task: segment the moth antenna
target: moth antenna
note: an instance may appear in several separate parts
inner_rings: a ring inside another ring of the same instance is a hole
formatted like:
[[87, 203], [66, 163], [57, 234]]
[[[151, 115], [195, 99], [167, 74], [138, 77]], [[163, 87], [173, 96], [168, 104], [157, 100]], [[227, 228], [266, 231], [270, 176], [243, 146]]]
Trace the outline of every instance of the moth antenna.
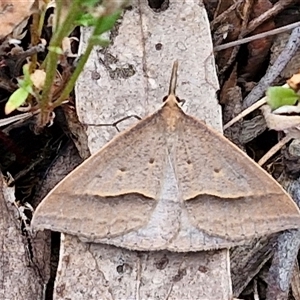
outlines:
[[169, 88], [169, 95], [171, 94], [175, 95], [177, 82], [177, 78], [178, 64], [178, 60], [175, 60], [173, 64], [173, 66], [171, 76]]

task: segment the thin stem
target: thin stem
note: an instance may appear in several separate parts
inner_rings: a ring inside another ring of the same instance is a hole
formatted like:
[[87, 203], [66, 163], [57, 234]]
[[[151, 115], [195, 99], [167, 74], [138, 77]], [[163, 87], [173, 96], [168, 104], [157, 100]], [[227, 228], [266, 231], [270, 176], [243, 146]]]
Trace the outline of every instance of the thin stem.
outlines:
[[56, 0], [56, 6], [55, 17], [56, 15], [55, 22], [55, 28], [58, 28], [59, 26], [60, 19], [62, 8], [62, 1], [60, 0]]
[[47, 7], [49, 0], [45, 1], [44, 2], [44, 3], [41, 9], [39, 22], [37, 32], [38, 30], [38, 36], [41, 37], [43, 27], [45, 19], [45, 18]]
[[52, 104], [53, 109], [54, 108], [62, 104], [62, 102], [66, 100], [70, 93], [73, 89], [77, 79], [82, 71], [84, 66], [85, 65], [92, 50], [94, 45], [93, 43], [89, 42], [86, 49], [84, 53], [81, 57], [79, 61], [75, 70], [70, 78], [58, 99]]
[[96, 37], [97, 37], [102, 34], [101, 29], [102, 31], [102, 26], [103, 18], [100, 18], [96, 25], [95, 26], [94, 31], [91, 37], [88, 42], [88, 44], [84, 53], [81, 57], [76, 67], [76, 68], [71, 77], [68, 81], [66, 85], [59, 98], [53, 103], [53, 107], [56, 107], [62, 104], [62, 102], [66, 100], [70, 93], [73, 89], [76, 82], [85, 65], [92, 50], [95, 44], [94, 39]]
[[[31, 40], [31, 44], [32, 46], [36, 46], [39, 42], [40, 36], [38, 29], [40, 18], [40, 14], [38, 10], [39, 9], [39, 5], [38, 0], [36, 0], [34, 3], [33, 7], [34, 11], [36, 11], [33, 15], [33, 19], [31, 27], [30, 25]], [[36, 53], [31, 56], [31, 63], [29, 67], [29, 73], [31, 73], [36, 69], [37, 61], [37, 53]]]
[[62, 40], [66, 35], [67, 37], [74, 27], [74, 22], [77, 16], [80, 11], [80, 0], [75, 0], [70, 2], [71, 4], [68, 14], [65, 20], [62, 25], [58, 27], [54, 33], [49, 46], [50, 50], [46, 58], [46, 67], [45, 71], [47, 75], [45, 81], [44, 87], [40, 101], [40, 107], [43, 113], [47, 108], [50, 102], [52, 85], [55, 77], [59, 55], [55, 52], [55, 48], [61, 48]]

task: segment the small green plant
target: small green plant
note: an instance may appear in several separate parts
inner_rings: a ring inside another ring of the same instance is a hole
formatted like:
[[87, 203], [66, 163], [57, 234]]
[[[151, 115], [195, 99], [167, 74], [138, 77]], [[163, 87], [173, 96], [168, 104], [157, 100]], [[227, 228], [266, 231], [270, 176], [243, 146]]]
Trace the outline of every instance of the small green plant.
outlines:
[[[73, 89], [76, 81], [82, 70], [94, 46], [97, 45], [105, 46], [110, 42], [103, 38], [103, 33], [111, 30], [121, 13], [127, 1], [97, 0], [56, 0], [52, 27], [53, 29], [52, 37], [49, 43], [48, 49], [48, 53], [45, 59], [39, 66], [36, 54], [32, 57], [30, 63], [23, 68], [23, 78], [18, 80], [18, 84], [19, 88], [12, 94], [6, 104], [5, 111], [7, 114], [29, 101], [34, 110], [40, 110], [40, 126], [45, 126], [49, 121], [50, 115], [54, 108], [60, 105], [68, 98], [70, 93]], [[62, 47], [63, 41], [78, 26], [93, 26], [93, 32], [88, 42], [86, 49], [78, 61], [75, 69], [70, 71], [71, 67], [67, 63], [66, 55]], [[37, 12], [33, 15], [33, 23], [31, 27], [31, 43], [33, 46], [40, 43], [42, 30], [45, 19], [46, 11], [50, 2], [49, 0], [44, 0], [44, 4], [41, 10], [38, 9], [38, 1], [35, 2]], [[37, 70], [42, 71], [46, 75], [42, 83], [36, 84], [32, 76]], [[57, 82], [57, 68], [60, 64], [66, 72], [58, 84]]]
[[29, 95], [33, 93], [33, 83], [30, 77], [28, 65], [24, 65], [23, 68], [23, 75], [24, 73], [23, 79], [18, 79], [18, 84], [19, 88], [11, 95], [5, 107], [5, 113], [8, 114], [15, 110], [17, 108], [24, 104]]
[[288, 87], [275, 86], [273, 87], [269, 87], [266, 93], [267, 97], [267, 102], [270, 107], [274, 110], [282, 106], [287, 105], [295, 105], [299, 99], [300, 96], [292, 89]]

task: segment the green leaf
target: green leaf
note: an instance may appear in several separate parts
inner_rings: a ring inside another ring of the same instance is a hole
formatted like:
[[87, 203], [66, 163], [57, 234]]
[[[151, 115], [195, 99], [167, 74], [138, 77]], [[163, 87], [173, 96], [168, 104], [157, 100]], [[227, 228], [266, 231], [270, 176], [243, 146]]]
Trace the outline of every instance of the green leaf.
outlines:
[[102, 47], [107, 47], [110, 43], [112, 41], [105, 39], [104, 39], [98, 36], [93, 36], [92, 38], [91, 36], [91, 40], [93, 44], [94, 45], [98, 45]]
[[26, 90], [29, 93], [33, 93], [33, 88], [32, 90], [33, 83], [29, 77], [29, 80], [27, 81], [20, 79], [18, 79], [18, 82], [19, 88]]
[[275, 87], [269, 87], [266, 93], [267, 97], [267, 102], [268, 104], [272, 109], [273, 110], [285, 105], [295, 105], [299, 98], [299, 96], [295, 91], [290, 88], [288, 88], [277, 86], [273, 86]]
[[32, 86], [33, 85], [27, 85], [23, 87], [22, 87], [28, 94], [32, 94], [33, 96], [34, 92]]
[[11, 95], [8, 101], [5, 106], [5, 114], [9, 114], [10, 113], [22, 105], [26, 100], [29, 94], [30, 93], [26, 90], [22, 88], [19, 88]]
[[95, 34], [98, 35], [99, 35], [113, 28], [114, 25], [116, 21], [117, 21], [121, 14], [121, 12], [120, 10], [110, 15], [104, 16], [100, 18], [99, 23], [97, 26], [97, 28]]
[[19, 88], [20, 87], [25, 87], [29, 85], [31, 86], [33, 85], [32, 81], [30, 77], [29, 69], [29, 65], [27, 64], [25, 64], [22, 69], [23, 69], [23, 73], [24, 75], [23, 79], [18, 79]]
[[93, 7], [97, 4], [102, 4], [101, 3], [102, 1], [99, 2], [99, 0], [82, 0], [81, 3], [81, 5], [88, 7]]
[[97, 19], [90, 14], [89, 13], [85, 13], [81, 15], [80, 15], [76, 21], [76, 24], [79, 26], [85, 26], [83, 27], [91, 26], [95, 26], [97, 22]]

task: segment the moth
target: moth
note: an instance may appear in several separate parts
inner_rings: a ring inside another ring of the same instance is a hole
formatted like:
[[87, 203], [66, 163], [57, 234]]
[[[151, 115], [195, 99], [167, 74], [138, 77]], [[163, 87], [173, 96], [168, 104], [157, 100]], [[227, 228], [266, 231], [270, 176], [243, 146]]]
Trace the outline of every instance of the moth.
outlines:
[[159, 110], [138, 122], [134, 126], [118, 135], [74, 170], [51, 191], [37, 207], [32, 220], [32, 227], [36, 230], [48, 229], [77, 236], [84, 242], [104, 243], [135, 250], [167, 250], [180, 252], [227, 248], [241, 244], [250, 239], [294, 228], [300, 228], [300, 212], [295, 203], [277, 182], [243, 152], [222, 135], [199, 120], [185, 113], [179, 105], [180, 100], [175, 93], [178, 64], [177, 60], [173, 66], [168, 96]]

